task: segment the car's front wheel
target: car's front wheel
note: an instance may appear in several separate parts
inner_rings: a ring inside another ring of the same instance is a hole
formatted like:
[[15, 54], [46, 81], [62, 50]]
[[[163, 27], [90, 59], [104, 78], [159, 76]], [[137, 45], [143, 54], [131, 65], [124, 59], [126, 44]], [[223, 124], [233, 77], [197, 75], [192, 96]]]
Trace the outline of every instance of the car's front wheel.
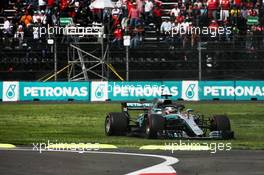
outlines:
[[212, 117], [211, 122], [211, 131], [220, 131], [221, 133], [221, 137], [224, 139], [229, 139], [234, 138], [234, 133], [235, 132], [231, 131], [231, 127], [229, 118], [225, 115], [216, 115]]
[[216, 115], [212, 117], [211, 124], [211, 130], [216, 131], [229, 131], [231, 129], [230, 124], [229, 118], [225, 115]]

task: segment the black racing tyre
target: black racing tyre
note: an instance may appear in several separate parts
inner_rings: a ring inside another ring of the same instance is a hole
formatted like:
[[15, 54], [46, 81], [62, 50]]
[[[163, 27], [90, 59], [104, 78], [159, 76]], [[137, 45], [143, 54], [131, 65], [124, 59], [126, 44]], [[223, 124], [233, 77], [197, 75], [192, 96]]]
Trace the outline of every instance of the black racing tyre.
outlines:
[[225, 115], [216, 115], [212, 117], [211, 124], [211, 130], [214, 131], [230, 131], [230, 129], [231, 131], [230, 122], [229, 118]]
[[157, 133], [162, 130], [164, 129], [165, 120], [161, 115], [155, 114], [151, 114], [148, 118], [148, 120], [146, 122], [145, 134], [147, 138], [152, 139], [158, 138], [157, 137]]
[[112, 112], [107, 115], [105, 121], [105, 133], [107, 136], [120, 135], [125, 135], [127, 133], [128, 129], [129, 120], [126, 114], [118, 112]]

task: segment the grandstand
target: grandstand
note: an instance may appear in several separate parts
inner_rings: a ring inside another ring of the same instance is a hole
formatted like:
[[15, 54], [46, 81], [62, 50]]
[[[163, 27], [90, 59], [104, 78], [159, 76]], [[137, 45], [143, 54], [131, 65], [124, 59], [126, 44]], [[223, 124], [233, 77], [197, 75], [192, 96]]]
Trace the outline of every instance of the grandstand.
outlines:
[[[153, 5], [150, 12], [146, 12], [146, 5], [139, 9], [139, 3], [146, 4], [145, 0], [125, 1], [113, 1], [115, 8], [96, 9], [91, 7], [91, 0], [8, 0], [1, 1], [0, 14], [0, 80], [17, 80], [34, 81], [53, 80], [54, 66], [58, 70], [57, 80], [69, 80], [80, 72], [84, 75], [84, 79], [74, 79], [79, 80], [101, 79], [116, 80], [126, 77], [126, 51], [122, 39], [124, 34], [131, 36], [131, 45], [129, 49], [129, 80], [154, 80], [158, 79], [177, 80], [184, 80], [199, 79], [199, 54], [201, 54], [201, 80], [208, 80], [245, 80], [263, 79], [264, 72], [263, 6], [262, 1], [231, 1], [227, 0], [213, 1], [218, 3], [212, 4], [211, 0], [205, 1], [158, 0], [150, 1]], [[40, 36], [40, 32], [33, 29], [50, 26], [64, 26], [70, 24], [62, 24], [68, 20], [73, 21], [72, 25], [82, 27], [93, 26], [97, 23], [104, 28], [105, 36], [101, 40], [93, 36], [65, 36], [61, 34]], [[214, 38], [211, 34], [180, 34], [172, 35], [171, 31], [165, 31], [168, 23], [174, 26], [178, 25], [210, 28], [217, 27], [230, 28], [230, 33], [217, 34]], [[131, 19], [130, 12], [134, 5], [140, 15], [135, 24], [130, 25]], [[47, 39], [53, 39], [57, 45], [47, 43]], [[179, 14], [175, 15], [172, 11], [176, 12], [179, 7]], [[88, 71], [84, 71], [83, 65], [85, 65]], [[197, 46], [202, 43], [202, 50]], [[118, 27], [122, 32], [118, 33]]]

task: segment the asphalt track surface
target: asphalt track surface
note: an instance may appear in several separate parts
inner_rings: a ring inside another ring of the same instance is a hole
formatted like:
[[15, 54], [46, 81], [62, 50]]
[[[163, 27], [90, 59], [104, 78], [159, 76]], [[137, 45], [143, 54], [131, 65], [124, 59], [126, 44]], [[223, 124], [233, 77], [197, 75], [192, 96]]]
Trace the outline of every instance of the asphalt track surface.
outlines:
[[[95, 154], [86, 153], [56, 152], [46, 152], [40, 153], [36, 151], [26, 151], [4, 150], [0, 150], [0, 175], [27, 175], [31, 174], [44, 175], [66, 175], [70, 174], [79, 175], [86, 174], [114, 175], [125, 174], [144, 168], [158, 164], [164, 161], [164, 160], [158, 158], [123, 155]], [[117, 150], [121, 152], [132, 152], [170, 156], [178, 158], [180, 161], [172, 167], [177, 171], [177, 175], [221, 175], [225, 174], [230, 175], [264, 175], [264, 151], [250, 151], [244, 150], [238, 151], [218, 152], [214, 154], [206, 151], [193, 152], [179, 151], [172, 153], [168, 151], [137, 151]]]
[[109, 174], [114, 175], [125, 174], [163, 162], [163, 160], [155, 158], [133, 156], [119, 155], [93, 154], [88, 153], [66, 152], [44, 152], [40, 153], [36, 151], [28, 151], [0, 150], [0, 175], [27, 175], [31, 174], [38, 175], [85, 175], [89, 174], [94, 175], [98, 174], [103, 175]]
[[238, 151], [234, 151], [224, 152], [220, 152], [213, 154], [209, 152], [180, 152], [172, 153], [181, 161], [173, 166], [176, 170], [178, 175], [264, 175], [264, 151], [250, 151], [244, 150]]

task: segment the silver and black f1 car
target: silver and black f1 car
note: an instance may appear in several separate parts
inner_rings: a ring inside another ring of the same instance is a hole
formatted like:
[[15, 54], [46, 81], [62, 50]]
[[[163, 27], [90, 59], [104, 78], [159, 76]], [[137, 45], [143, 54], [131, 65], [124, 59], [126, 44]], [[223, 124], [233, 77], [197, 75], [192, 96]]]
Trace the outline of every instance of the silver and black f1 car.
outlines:
[[[158, 138], [162, 137], [169, 138], [202, 138], [225, 139], [230, 139], [234, 137], [234, 133], [231, 129], [229, 118], [225, 115], [215, 115], [209, 118], [210, 119], [205, 119], [203, 116], [196, 113], [191, 109], [184, 110], [184, 105], [173, 103], [173, 101], [168, 99], [157, 99], [152, 103], [144, 102], [126, 103], [122, 103], [122, 112], [111, 112], [106, 116], [105, 123], [105, 132], [107, 136], [120, 135], [142, 135], [148, 138]], [[133, 110], [142, 110], [143, 112], [137, 116], [136, 120], [133, 120], [129, 112], [129, 111]]]

